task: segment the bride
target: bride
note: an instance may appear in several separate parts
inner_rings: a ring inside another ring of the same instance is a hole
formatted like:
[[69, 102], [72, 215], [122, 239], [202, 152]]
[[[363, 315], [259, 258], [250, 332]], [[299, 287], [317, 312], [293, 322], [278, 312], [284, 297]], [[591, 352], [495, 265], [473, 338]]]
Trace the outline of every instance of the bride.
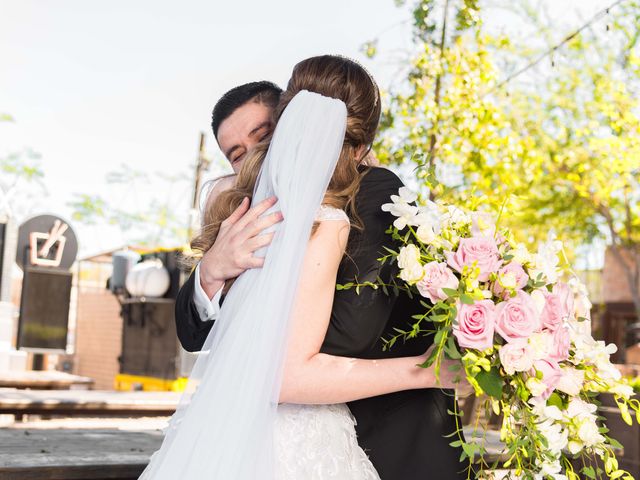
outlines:
[[[221, 224], [246, 196], [255, 204], [275, 194], [279, 201], [270, 211], [280, 210], [285, 220], [262, 235], [264, 262], [263, 268], [249, 270], [238, 277], [228, 291], [219, 315], [190, 374], [188, 385], [166, 430], [162, 446], [155, 452], [140, 479], [300, 480], [328, 478], [362, 480], [381, 478], [365, 452], [357, 443], [354, 418], [345, 403], [405, 390], [453, 387], [453, 375], [444, 364], [437, 384], [432, 369], [417, 368], [426, 355], [379, 359], [357, 359], [320, 353], [329, 323], [339, 265], [346, 254], [350, 229], [361, 229], [354, 200], [362, 178], [360, 165], [376, 133], [380, 112], [379, 90], [370, 75], [358, 64], [340, 56], [319, 56], [298, 63], [276, 110], [277, 125], [272, 137], [248, 154], [234, 188], [221, 194], [205, 214], [203, 231], [191, 244], [204, 253], [213, 244]], [[441, 435], [446, 432], [434, 432], [434, 438], [458, 455]], [[452, 464], [446, 478], [456, 478], [461, 464]], [[356, 219], [352, 228], [346, 210]]]

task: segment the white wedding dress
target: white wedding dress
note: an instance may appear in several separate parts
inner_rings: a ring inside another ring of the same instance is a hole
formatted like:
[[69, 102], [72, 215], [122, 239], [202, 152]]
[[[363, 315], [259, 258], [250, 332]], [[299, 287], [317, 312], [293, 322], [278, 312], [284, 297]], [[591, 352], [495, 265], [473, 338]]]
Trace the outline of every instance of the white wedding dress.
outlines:
[[322, 405], [281, 404], [278, 408], [274, 433], [276, 461], [275, 480], [379, 480], [380, 478], [370, 460], [357, 442], [354, 418], [346, 404]]
[[[276, 460], [275, 480], [379, 480], [379, 476], [363, 449], [358, 445], [355, 427], [355, 419], [346, 404], [319, 405], [279, 404], [274, 431], [274, 440]], [[316, 216], [316, 221], [345, 221], [349, 224], [349, 218], [343, 210], [322, 205]]]

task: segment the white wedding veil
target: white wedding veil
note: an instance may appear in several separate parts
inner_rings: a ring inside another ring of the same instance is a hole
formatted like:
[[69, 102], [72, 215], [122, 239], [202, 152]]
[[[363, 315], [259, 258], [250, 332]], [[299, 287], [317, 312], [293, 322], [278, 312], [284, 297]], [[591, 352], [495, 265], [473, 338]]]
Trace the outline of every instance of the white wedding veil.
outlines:
[[335, 168], [344, 140], [347, 112], [343, 101], [302, 90], [290, 102], [281, 115], [259, 175], [252, 200], [253, 205], [274, 194], [279, 198], [273, 210], [282, 210], [284, 221], [274, 227], [275, 234], [271, 244], [264, 250], [265, 260], [263, 268], [248, 270], [238, 278], [228, 293], [215, 323], [194, 365], [176, 411], [169, 422], [162, 445], [152, 456], [140, 479], [151, 480], [270, 480], [274, 475], [273, 430], [279, 395], [292, 306], [295, 298], [301, 267], [315, 217]]

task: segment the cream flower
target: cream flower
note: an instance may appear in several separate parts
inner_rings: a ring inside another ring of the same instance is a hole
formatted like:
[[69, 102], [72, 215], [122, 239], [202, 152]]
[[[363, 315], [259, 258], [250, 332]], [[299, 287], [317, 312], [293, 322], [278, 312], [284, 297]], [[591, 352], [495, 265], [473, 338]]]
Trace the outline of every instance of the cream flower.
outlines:
[[399, 195], [392, 195], [391, 197], [392, 203], [383, 204], [381, 208], [383, 211], [388, 212], [397, 217], [393, 224], [398, 230], [402, 230], [409, 224], [414, 225], [414, 220], [419, 211], [419, 207], [409, 204], [417, 200], [417, 194], [406, 187], [401, 187], [399, 190]]
[[569, 366], [562, 366], [562, 376], [556, 386], [556, 389], [573, 396], [577, 396], [583, 387], [584, 381], [584, 370], [579, 370]]

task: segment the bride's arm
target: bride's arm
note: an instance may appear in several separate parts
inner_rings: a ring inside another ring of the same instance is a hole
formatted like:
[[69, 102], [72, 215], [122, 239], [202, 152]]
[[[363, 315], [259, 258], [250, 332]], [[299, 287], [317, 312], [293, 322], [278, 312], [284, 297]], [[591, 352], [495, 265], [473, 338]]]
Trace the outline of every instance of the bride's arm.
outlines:
[[[344, 252], [349, 232], [349, 226], [341, 221], [325, 221], [320, 223], [310, 241], [305, 257], [291, 320], [292, 324], [285, 363], [280, 402], [312, 404], [340, 403], [405, 390], [441, 386], [437, 383], [432, 368], [423, 369], [417, 366], [425, 357], [410, 357], [374, 360], [368, 360], [328, 355], [320, 352], [330, 319], [338, 267]], [[442, 386], [448, 387], [452, 384], [444, 364], [441, 371]]]

